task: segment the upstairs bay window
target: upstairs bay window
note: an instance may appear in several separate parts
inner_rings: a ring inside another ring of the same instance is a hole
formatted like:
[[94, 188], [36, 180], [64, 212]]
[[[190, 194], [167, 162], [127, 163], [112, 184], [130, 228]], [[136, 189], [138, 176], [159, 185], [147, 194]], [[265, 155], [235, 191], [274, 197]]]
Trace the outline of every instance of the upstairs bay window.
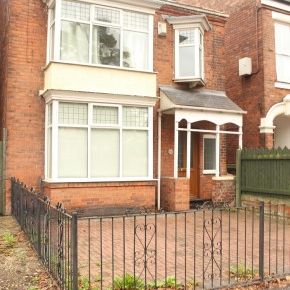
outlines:
[[175, 67], [175, 77], [178, 81], [178, 79], [190, 79], [203, 78], [203, 36], [201, 32], [198, 28], [189, 28], [187, 29], [180, 29], [175, 31]]
[[275, 33], [276, 55], [276, 65], [277, 81], [279, 82], [286, 83], [290, 83], [290, 23], [278, 23], [278, 21], [275, 25]]
[[54, 101], [47, 106], [46, 161], [46, 176], [48, 180], [61, 181], [96, 181], [152, 179], [152, 107], [146, 107], [75, 103], [71, 103]]
[[204, 80], [204, 32], [211, 30], [211, 26], [208, 21], [207, 17], [204, 15], [190, 15], [188, 16], [171, 16], [167, 18], [168, 23], [173, 25], [173, 28], [175, 32], [175, 65], [174, 80], [177, 82], [192, 82], [199, 83], [203, 84]]
[[153, 70], [153, 16], [139, 12], [119, 9], [81, 2], [65, 0], [57, 0], [50, 10], [49, 25], [49, 50], [48, 48], [49, 57], [48, 61], [60, 61], [85, 64], [99, 65], [128, 68], [140, 70]]

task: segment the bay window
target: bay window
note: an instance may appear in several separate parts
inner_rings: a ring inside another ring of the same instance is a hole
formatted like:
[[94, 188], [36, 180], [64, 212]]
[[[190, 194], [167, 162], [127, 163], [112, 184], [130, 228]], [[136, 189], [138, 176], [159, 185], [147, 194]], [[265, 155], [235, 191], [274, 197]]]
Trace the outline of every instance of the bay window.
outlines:
[[123, 105], [109, 105], [89, 103], [76, 103], [53, 101], [47, 105], [46, 114], [46, 179], [57, 181], [96, 181], [150, 179], [152, 178], [152, 152], [153, 148], [152, 139], [152, 107], [127, 106]]
[[275, 25], [275, 32], [276, 54], [276, 65], [277, 81], [286, 83], [290, 83], [290, 23], [282, 23], [277, 22]]
[[176, 29], [175, 32], [175, 80], [183, 79], [181, 80], [190, 79], [188, 80], [197, 79], [203, 79], [203, 35], [200, 29], [192, 27], [194, 28], [190, 28]]
[[71, 0], [56, 0], [49, 10], [48, 57], [48, 61], [60, 61], [85, 64], [110, 66], [136, 69], [141, 70], [153, 70], [153, 16], [145, 13], [110, 7], [103, 6]]

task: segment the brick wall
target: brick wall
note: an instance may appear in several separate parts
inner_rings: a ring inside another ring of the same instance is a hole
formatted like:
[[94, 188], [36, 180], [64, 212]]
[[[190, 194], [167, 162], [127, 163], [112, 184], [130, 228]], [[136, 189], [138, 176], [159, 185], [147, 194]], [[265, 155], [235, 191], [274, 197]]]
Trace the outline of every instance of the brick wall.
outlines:
[[233, 203], [235, 200], [235, 194], [236, 186], [235, 179], [230, 180], [224, 179], [225, 180], [222, 179], [218, 180], [213, 180], [214, 184], [212, 199], [215, 202], [220, 202]]
[[[205, 33], [204, 39], [205, 51], [205, 74], [206, 88], [217, 90], [225, 90], [225, 71], [224, 71], [226, 62], [224, 44], [226, 18], [220, 17], [215, 17], [208, 15], [208, 18], [212, 26], [212, 30]], [[187, 15], [194, 15], [194, 12], [184, 9], [179, 9], [172, 6], [166, 5], [156, 12], [155, 23], [154, 61], [154, 69], [158, 74], [157, 76], [159, 85], [173, 85], [182, 87], [187, 85], [178, 85], [173, 82], [174, 72], [174, 33], [172, 25], [167, 24], [167, 32], [166, 36], [158, 36], [157, 31], [157, 25], [158, 21], [164, 21], [164, 17], [172, 15], [176, 16]]]
[[[3, 126], [7, 127], [7, 139], [6, 172], [7, 179], [14, 175], [30, 186], [39, 188], [40, 180], [43, 176], [44, 158], [44, 100], [38, 96], [38, 92], [43, 88], [43, 68], [45, 64], [46, 46], [46, 38], [47, 12], [46, 7], [42, 1], [36, 0], [25, 1], [21, 0], [10, 0], [9, 31], [9, 47], [6, 66], [6, 82], [4, 122]], [[7, 180], [7, 212], [10, 212], [10, 192], [9, 188], [10, 182]]]
[[44, 183], [44, 194], [49, 197], [54, 204], [62, 202], [67, 210], [78, 209], [87, 209], [99, 207], [116, 207], [139, 208], [148, 208], [150, 209], [155, 208], [155, 194], [156, 182], [117, 182], [113, 183], [70, 183], [54, 184]]
[[167, 193], [161, 195], [161, 208], [167, 211], [177, 211], [188, 210], [190, 207], [190, 200], [189, 183], [189, 179], [185, 178], [162, 178], [161, 181], [161, 189], [163, 193]]

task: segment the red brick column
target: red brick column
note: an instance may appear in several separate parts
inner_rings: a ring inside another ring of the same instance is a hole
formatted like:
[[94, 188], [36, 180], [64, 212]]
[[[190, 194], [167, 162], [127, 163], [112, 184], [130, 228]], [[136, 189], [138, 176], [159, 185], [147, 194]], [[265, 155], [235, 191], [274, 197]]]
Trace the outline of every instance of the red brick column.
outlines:
[[179, 178], [175, 179], [175, 178], [168, 177], [166, 178], [162, 178], [161, 181], [161, 208], [167, 211], [178, 211], [189, 210], [190, 208], [190, 190], [189, 179], [185, 178]]
[[272, 133], [267, 133], [265, 134], [264, 143], [265, 141], [264, 146], [269, 149], [273, 148], [274, 144], [274, 140], [273, 135]]

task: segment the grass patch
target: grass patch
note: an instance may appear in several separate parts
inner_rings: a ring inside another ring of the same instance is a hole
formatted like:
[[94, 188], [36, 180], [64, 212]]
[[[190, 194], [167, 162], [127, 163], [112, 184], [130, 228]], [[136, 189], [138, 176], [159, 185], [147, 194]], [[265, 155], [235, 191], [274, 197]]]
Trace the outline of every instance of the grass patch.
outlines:
[[240, 279], [248, 279], [253, 277], [259, 272], [255, 269], [253, 269], [242, 263], [240, 264], [231, 266], [230, 269], [230, 273], [231, 277], [237, 278]]
[[9, 232], [2, 234], [3, 243], [6, 248], [13, 248], [15, 244], [17, 241], [17, 240], [16, 236]]

